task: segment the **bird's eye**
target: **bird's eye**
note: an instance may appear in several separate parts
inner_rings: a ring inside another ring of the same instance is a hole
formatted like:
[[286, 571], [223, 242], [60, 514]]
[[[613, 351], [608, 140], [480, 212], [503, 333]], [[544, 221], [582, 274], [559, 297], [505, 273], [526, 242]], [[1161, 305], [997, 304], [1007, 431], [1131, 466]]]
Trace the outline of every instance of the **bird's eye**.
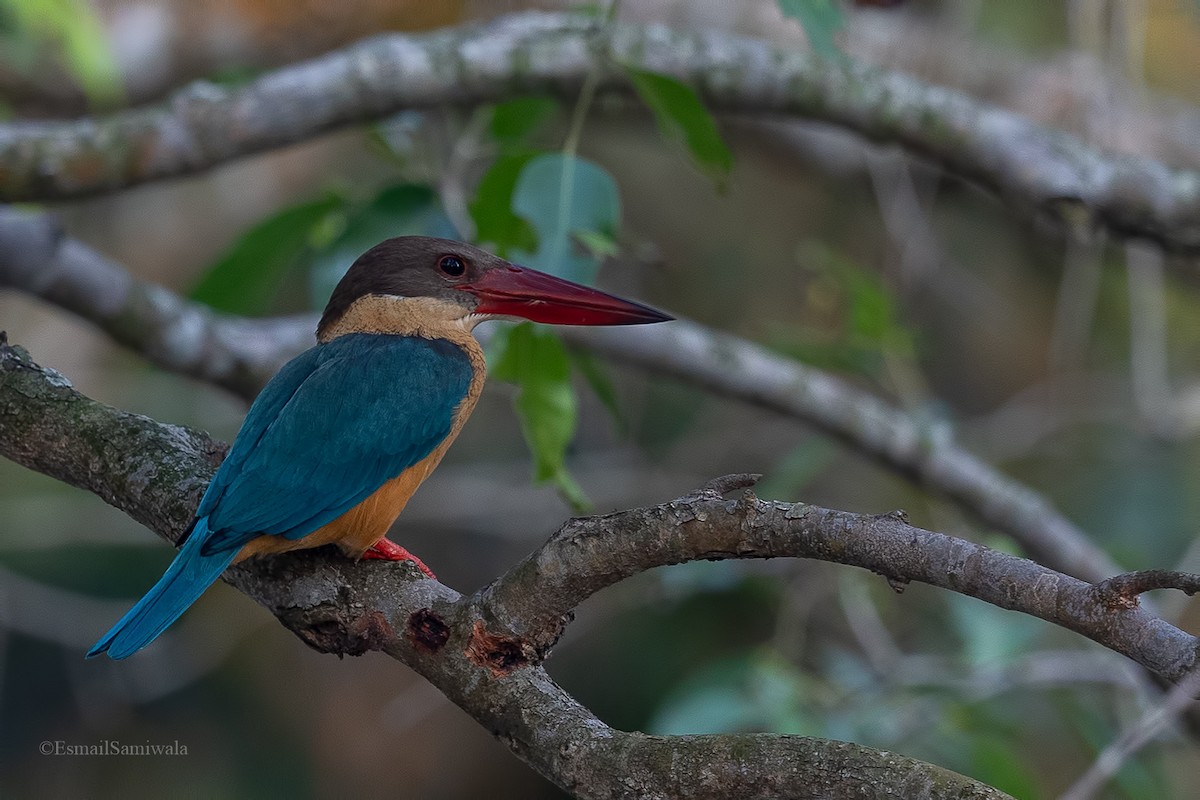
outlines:
[[453, 256], [444, 256], [439, 259], [438, 265], [439, 269], [445, 274], [451, 277], [460, 277], [465, 273], [466, 267], [464, 263], [460, 258]]

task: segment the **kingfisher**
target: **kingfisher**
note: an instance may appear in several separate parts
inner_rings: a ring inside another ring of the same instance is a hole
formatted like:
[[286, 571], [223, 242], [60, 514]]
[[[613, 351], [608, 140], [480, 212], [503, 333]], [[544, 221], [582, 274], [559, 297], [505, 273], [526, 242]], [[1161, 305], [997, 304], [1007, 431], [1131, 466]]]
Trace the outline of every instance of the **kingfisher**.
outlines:
[[383, 241], [359, 257], [336, 286], [317, 326], [317, 344], [285, 364], [255, 399], [226, 457], [207, 488], [176, 556], [160, 580], [86, 654], [123, 659], [150, 643], [186, 611], [230, 565], [252, 557], [333, 544], [349, 557], [412, 561], [429, 579], [435, 576], [418, 558], [385, 536], [419, 485], [431, 474], [461, 430], [480, 397], [486, 374], [484, 353], [472, 333], [475, 325], [488, 319], [519, 318], [543, 323], [577, 325], [618, 325], [662, 322], [672, 318], [656, 309], [512, 263], [460, 241], [408, 235]]

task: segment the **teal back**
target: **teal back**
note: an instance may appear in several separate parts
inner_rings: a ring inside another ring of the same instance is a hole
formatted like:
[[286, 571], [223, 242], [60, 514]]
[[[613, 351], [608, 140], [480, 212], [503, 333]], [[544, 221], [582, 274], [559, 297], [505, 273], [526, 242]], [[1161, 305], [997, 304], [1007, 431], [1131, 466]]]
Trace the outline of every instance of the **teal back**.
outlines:
[[411, 336], [357, 333], [340, 336], [298, 355], [277, 374], [255, 400], [232, 447], [199, 505], [197, 518], [207, 518], [206, 554], [239, 547], [262, 533], [299, 539], [346, 512], [431, 452], [450, 432], [457, 408], [467, 394], [474, 370], [464, 349], [450, 342]]

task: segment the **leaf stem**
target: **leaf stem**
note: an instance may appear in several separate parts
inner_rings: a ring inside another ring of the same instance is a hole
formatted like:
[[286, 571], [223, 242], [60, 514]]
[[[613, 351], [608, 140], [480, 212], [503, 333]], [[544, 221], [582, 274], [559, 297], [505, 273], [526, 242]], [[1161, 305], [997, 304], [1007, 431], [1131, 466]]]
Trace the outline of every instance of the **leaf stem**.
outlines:
[[[574, 180], [574, 163], [582, 133], [583, 126], [594, 97], [599, 82], [600, 60], [588, 71], [573, 109], [570, 124], [563, 144], [562, 153], [566, 157], [560, 177], [558, 213], [555, 230], [563, 232], [562, 241], [569, 242], [569, 232], [565, 230], [573, 198]], [[620, 4], [620, 0], [611, 0], [605, 18], [605, 27], [610, 26], [615, 20]]]

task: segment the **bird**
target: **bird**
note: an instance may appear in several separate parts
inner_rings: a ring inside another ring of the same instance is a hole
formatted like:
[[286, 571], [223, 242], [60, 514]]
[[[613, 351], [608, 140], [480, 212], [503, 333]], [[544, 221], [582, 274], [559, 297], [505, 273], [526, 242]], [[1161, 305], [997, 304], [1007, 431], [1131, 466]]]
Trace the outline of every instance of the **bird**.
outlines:
[[490, 319], [520, 319], [564, 325], [620, 325], [664, 322], [673, 318], [653, 308], [507, 261], [479, 248], [452, 239], [406, 236], [384, 240], [358, 257], [334, 289], [316, 328], [317, 344], [286, 363], [255, 398], [226, 457], [206, 489], [176, 556], [158, 582], [87, 653], [87, 659], [103, 654], [122, 660], [149, 644], [186, 611], [230, 565], [253, 557], [334, 544], [348, 557], [410, 561], [428, 577], [435, 577], [422, 561], [385, 536], [415, 491], [437, 466], [477, 404], [487, 373], [483, 351], [472, 332], [477, 324]]

